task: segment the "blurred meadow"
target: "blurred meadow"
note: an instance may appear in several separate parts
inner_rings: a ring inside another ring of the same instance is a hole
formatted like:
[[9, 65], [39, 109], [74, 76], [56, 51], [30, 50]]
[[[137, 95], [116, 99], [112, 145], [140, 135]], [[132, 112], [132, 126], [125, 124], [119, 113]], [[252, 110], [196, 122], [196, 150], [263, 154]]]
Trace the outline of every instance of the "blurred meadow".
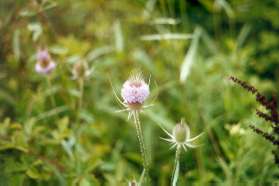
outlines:
[[[174, 168], [175, 149], [170, 149], [170, 145], [159, 137], [167, 137], [163, 129], [171, 132], [173, 127], [183, 118], [191, 129], [191, 137], [204, 133], [195, 143], [201, 146], [182, 152], [180, 158], [180, 168], [177, 186], [216, 186], [279, 186], [279, 164], [276, 165], [272, 151], [279, 151], [277, 146], [273, 145], [249, 128], [251, 124], [265, 131], [271, 131], [272, 127], [264, 120], [256, 116], [256, 109], [263, 109], [253, 96], [229, 80], [229, 76], [236, 76], [254, 86], [268, 98], [274, 95], [279, 101], [279, 1], [275, 0], [105, 0], [0, 0], [0, 186], [102, 186], [123, 186], [134, 180], [139, 181], [142, 173], [142, 160], [135, 127], [133, 121], [127, 119], [128, 112], [115, 112], [121, 109], [114, 95], [114, 90], [120, 96], [122, 84], [128, 79], [131, 72], [135, 69], [141, 70], [147, 83], [150, 78], [150, 97], [146, 103], [154, 105], [142, 111], [140, 117], [147, 154], [150, 160], [149, 183], [144, 185], [164, 186], [171, 185], [172, 172]], [[35, 65], [37, 61], [36, 54], [40, 47], [47, 48], [52, 59], [57, 65], [53, 72], [45, 75], [36, 72]], [[81, 60], [86, 64], [87, 76], [80, 79], [73, 76], [73, 69]]]

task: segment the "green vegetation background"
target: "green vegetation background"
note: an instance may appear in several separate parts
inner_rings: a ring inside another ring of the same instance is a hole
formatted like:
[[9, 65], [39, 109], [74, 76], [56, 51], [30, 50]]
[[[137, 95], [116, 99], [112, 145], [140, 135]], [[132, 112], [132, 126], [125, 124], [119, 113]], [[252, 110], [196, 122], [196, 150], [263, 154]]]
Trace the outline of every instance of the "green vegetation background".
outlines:
[[[141, 115], [144, 131], [144, 136], [153, 162], [150, 173], [152, 185], [169, 186], [173, 166], [174, 150], [169, 150], [169, 145], [159, 138], [166, 136], [159, 126], [170, 130], [183, 116], [191, 128], [192, 136], [205, 131], [204, 137], [197, 142], [203, 145], [198, 148], [189, 150], [182, 155], [179, 185], [216, 185], [235, 186], [278, 185], [279, 173], [273, 159], [271, 145], [248, 128], [249, 123], [265, 130], [271, 130], [265, 122], [255, 116], [255, 109], [259, 107], [253, 97], [228, 81], [229, 75], [234, 75], [253, 84], [267, 96], [274, 94], [279, 98], [278, 86], [279, 82], [279, 0], [214, 0], [187, 1], [181, 0], [58, 0], [0, 0], [0, 176], [0, 186], [37, 185], [107, 185], [111, 186], [128, 185], [128, 181], [139, 178], [142, 170], [140, 153], [134, 126], [127, 118], [127, 113], [114, 113], [120, 109], [115, 100], [109, 80], [118, 91], [133, 69], [139, 67], [147, 78], [151, 75], [151, 94], [156, 96], [155, 105]], [[42, 45], [47, 46], [58, 66], [50, 78], [52, 85], [48, 86], [46, 77], [36, 74], [34, 70], [36, 49]], [[86, 59], [95, 72], [85, 83], [82, 109], [76, 109], [76, 102], [81, 98], [77, 82], [71, 79], [71, 67], [81, 59]], [[201, 33], [196, 45], [189, 51], [193, 39], [159, 40], [154, 41], [144, 40], [146, 35], [172, 33], [191, 34], [198, 29]], [[182, 63], [189, 63], [193, 62], [188, 78], [183, 83], [179, 81]], [[173, 24], [163, 24], [164, 18], [172, 18], [176, 20]], [[76, 119], [78, 114], [82, 118], [79, 123]], [[184, 60], [188, 55], [193, 55], [190, 59]]]

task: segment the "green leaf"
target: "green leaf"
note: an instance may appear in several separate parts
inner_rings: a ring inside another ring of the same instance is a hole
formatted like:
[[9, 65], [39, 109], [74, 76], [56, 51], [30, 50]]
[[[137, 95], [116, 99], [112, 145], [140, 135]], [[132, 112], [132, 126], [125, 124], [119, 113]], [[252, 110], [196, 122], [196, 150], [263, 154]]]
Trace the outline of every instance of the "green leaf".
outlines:
[[88, 61], [92, 61], [102, 56], [113, 52], [114, 50], [114, 48], [110, 46], [103, 46], [105, 47], [101, 47], [91, 50], [86, 57], [86, 58]]
[[16, 29], [13, 35], [13, 50], [16, 60], [19, 60], [21, 54], [20, 45], [20, 30]]
[[231, 18], [234, 17], [235, 14], [230, 4], [225, 0], [217, 0], [215, 1], [217, 6], [219, 6], [216, 8], [220, 8], [224, 10], [227, 15]]
[[89, 112], [88, 111], [83, 109], [83, 110], [80, 111], [80, 117], [88, 123], [93, 123], [94, 119], [93, 115]]
[[169, 40], [187, 40], [192, 38], [192, 34], [188, 34], [172, 33], [166, 33], [164, 34], [157, 34], [145, 35], [141, 37], [141, 40], [146, 41], [152, 41]]
[[63, 148], [72, 160], [74, 156], [73, 157], [73, 153], [72, 149], [75, 143], [75, 138], [71, 137], [70, 139], [66, 141], [67, 140], [63, 140], [61, 143], [61, 144]]
[[123, 35], [121, 27], [121, 25], [120, 21], [116, 21], [114, 24], [114, 28], [115, 40], [115, 47], [117, 52], [122, 52], [124, 48], [124, 42]]
[[83, 178], [80, 183], [79, 185], [82, 186], [91, 186], [90, 182], [85, 178]]
[[34, 162], [31, 166], [26, 172], [27, 175], [31, 178], [41, 180], [48, 180], [51, 176], [51, 172], [50, 168], [49, 168], [40, 160], [38, 160]]
[[194, 63], [196, 59], [196, 54], [198, 49], [200, 34], [201, 36], [201, 30], [200, 28], [196, 28], [194, 32], [192, 41], [189, 49], [185, 56], [184, 60], [181, 66], [180, 76], [180, 80], [181, 82], [185, 82], [190, 73], [191, 68], [193, 63]]
[[240, 49], [243, 45], [245, 41], [246, 41], [249, 34], [251, 30], [251, 26], [247, 24], [245, 25], [244, 25], [241, 29], [240, 33], [237, 39], [237, 48]]
[[59, 106], [61, 107], [57, 107], [53, 109], [46, 112], [44, 112], [35, 117], [35, 119], [36, 121], [48, 118], [54, 116], [58, 115], [59, 114], [68, 110], [68, 107], [66, 106]]
[[37, 41], [41, 35], [43, 31], [43, 30], [40, 23], [30, 23], [30, 25], [29, 23], [27, 27], [28, 29], [28, 30], [32, 32], [32, 39], [33, 41]]
[[141, 186], [142, 186], [142, 185], [144, 181], [145, 173], [146, 175], [146, 171], [144, 168], [143, 170], [140, 177], [138, 185]]

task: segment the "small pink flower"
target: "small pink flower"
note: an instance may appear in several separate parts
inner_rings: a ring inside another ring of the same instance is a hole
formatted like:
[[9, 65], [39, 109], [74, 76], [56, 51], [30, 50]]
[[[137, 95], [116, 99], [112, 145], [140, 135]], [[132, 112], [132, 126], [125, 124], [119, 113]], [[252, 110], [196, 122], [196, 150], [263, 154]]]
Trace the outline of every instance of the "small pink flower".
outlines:
[[45, 74], [45, 75], [49, 74], [55, 69], [56, 65], [56, 63], [52, 60], [50, 55], [48, 51], [45, 49], [40, 49], [37, 53], [37, 62], [35, 66], [35, 71], [40, 74]]

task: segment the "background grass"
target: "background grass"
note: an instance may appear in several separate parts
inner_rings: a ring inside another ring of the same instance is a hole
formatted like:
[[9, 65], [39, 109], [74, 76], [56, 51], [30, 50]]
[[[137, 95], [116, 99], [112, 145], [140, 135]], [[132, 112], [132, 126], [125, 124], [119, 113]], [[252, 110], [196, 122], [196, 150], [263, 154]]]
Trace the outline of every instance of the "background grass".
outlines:
[[[181, 118], [185, 118], [195, 136], [203, 131], [205, 135], [198, 141], [202, 146], [182, 154], [179, 185], [225, 185], [231, 186], [250, 185], [278, 185], [279, 171], [274, 163], [271, 145], [248, 128], [249, 123], [268, 131], [271, 130], [265, 122], [255, 116], [255, 109], [260, 107], [252, 96], [231, 83], [228, 79], [229, 75], [234, 75], [253, 84], [267, 96], [275, 95], [278, 99], [279, 70], [278, 1], [246, 0], [225, 1], [221, 0], [182, 1], [178, 0], [121, 0], [85, 0], [81, 1], [71, 0], [54, 1], [50, 0], [1, 0], [0, 5], [0, 141], [0, 185], [78, 185], [82, 186], [95, 185], [127, 185], [129, 180], [139, 179], [142, 169], [139, 148], [133, 123], [127, 120], [127, 113], [114, 113], [121, 108], [115, 100], [109, 80], [118, 91], [133, 69], [140, 67], [147, 80], [151, 74], [151, 92], [155, 99], [154, 106], [146, 110], [141, 116], [145, 137], [152, 163], [150, 174], [152, 185], [169, 185], [174, 162], [175, 150], [169, 150], [170, 145], [159, 139], [166, 136], [160, 127], [170, 130]], [[47, 46], [58, 67], [50, 77], [51, 84], [49, 87], [46, 77], [36, 74], [34, 70], [36, 49], [42, 45]], [[92, 75], [85, 82], [82, 108], [77, 109], [77, 103], [81, 96], [77, 81], [72, 80], [71, 70], [74, 64], [84, 58], [94, 70]], [[168, 35], [177, 39], [168, 39]]]

